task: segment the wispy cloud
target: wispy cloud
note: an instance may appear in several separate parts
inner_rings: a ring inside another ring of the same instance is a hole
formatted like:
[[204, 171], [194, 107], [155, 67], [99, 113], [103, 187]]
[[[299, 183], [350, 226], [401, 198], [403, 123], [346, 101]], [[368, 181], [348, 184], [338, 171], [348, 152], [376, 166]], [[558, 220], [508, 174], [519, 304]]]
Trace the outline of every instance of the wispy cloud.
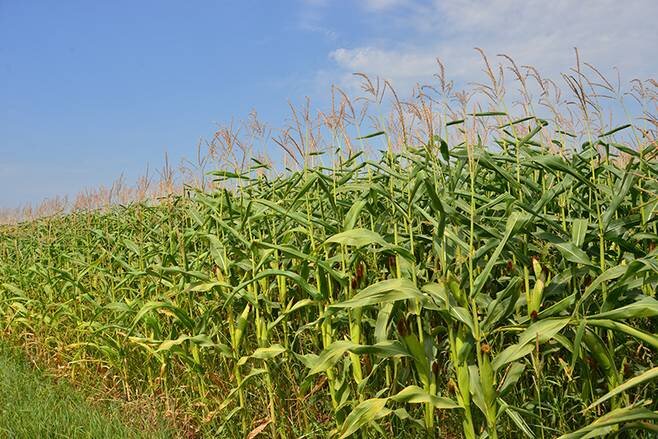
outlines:
[[447, 66], [449, 75], [454, 79], [468, 81], [482, 78], [482, 64], [480, 56], [473, 48], [481, 46], [492, 58], [501, 53], [508, 54], [521, 64], [531, 64], [552, 77], [574, 65], [574, 47], [578, 47], [584, 60], [608, 72], [615, 66], [625, 75], [648, 77], [658, 72], [658, 59], [648, 55], [655, 52], [656, 42], [655, 19], [658, 15], [658, 2], [651, 0], [631, 0], [622, 6], [615, 0], [558, 0], [548, 3], [536, 0], [482, 0], [418, 1], [370, 0], [365, 3], [372, 13], [378, 14], [378, 25], [389, 30], [389, 37], [375, 41], [362, 41], [350, 47], [338, 47], [329, 53], [329, 58], [334, 62], [336, 78], [343, 81], [347, 73], [358, 71], [378, 75], [393, 81], [399, 87], [409, 87], [417, 81], [429, 81], [432, 74], [437, 72], [436, 57], [440, 58]]
[[395, 7], [403, 5], [406, 3], [411, 3], [407, 0], [364, 0], [363, 4], [368, 10], [377, 11], [383, 11], [388, 10]]
[[338, 35], [337, 32], [323, 23], [323, 19], [326, 9], [329, 5], [329, 0], [301, 0], [301, 7], [299, 11], [298, 22], [299, 28], [304, 31], [317, 33], [322, 35], [326, 39], [332, 41], [336, 40]]

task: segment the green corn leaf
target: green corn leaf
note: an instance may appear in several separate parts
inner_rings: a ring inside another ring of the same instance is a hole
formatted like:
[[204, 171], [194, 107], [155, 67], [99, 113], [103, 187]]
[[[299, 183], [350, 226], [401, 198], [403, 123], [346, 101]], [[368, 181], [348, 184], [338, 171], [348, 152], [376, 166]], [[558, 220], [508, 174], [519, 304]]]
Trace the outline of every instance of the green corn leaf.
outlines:
[[377, 233], [367, 229], [359, 228], [349, 230], [333, 235], [325, 241], [325, 244], [332, 243], [336, 243], [342, 245], [357, 247], [363, 247], [368, 245], [377, 244], [385, 247], [388, 243]]
[[589, 410], [606, 401], [614, 396], [619, 394], [633, 387], [646, 382], [649, 381], [658, 379], [658, 366], [648, 370], [639, 375], [632, 378], [626, 381], [613, 389], [598, 399], [585, 409]]
[[529, 116], [498, 126], [499, 130], [500, 129], [511, 126], [521, 123], [531, 120], [535, 119], [535, 117], [533, 116]]
[[553, 235], [547, 232], [537, 233], [537, 237], [545, 240], [552, 244], [562, 255], [568, 261], [580, 264], [591, 266], [593, 265], [590, 259], [584, 251], [579, 248], [574, 242], [564, 241]]
[[620, 126], [610, 130], [600, 135], [599, 137], [603, 137], [608, 136], [632, 126], [631, 124], [626, 124], [621, 126]]
[[194, 321], [188, 316], [184, 310], [170, 303], [154, 301], [151, 301], [144, 304], [133, 320], [132, 327], [133, 328], [143, 319], [146, 314], [153, 311], [160, 311], [175, 316], [179, 322], [181, 322], [186, 328], [191, 329], [194, 327]]
[[542, 167], [554, 173], [562, 172], [570, 175], [574, 177], [579, 181], [589, 187], [594, 185], [588, 180], [574, 167], [558, 156], [554, 155], [543, 155], [541, 156], [535, 156], [531, 158], [532, 161], [538, 164]]
[[631, 406], [622, 408], [616, 409], [599, 417], [594, 421], [588, 425], [574, 432], [562, 435], [557, 439], [582, 439], [586, 437], [592, 437], [587, 435], [592, 432], [602, 429], [608, 426], [615, 426], [638, 421], [654, 421], [658, 420], [658, 412], [654, 412], [642, 407], [635, 407]]
[[538, 319], [545, 319], [559, 314], [573, 306], [576, 300], [576, 294], [571, 294], [550, 306], [539, 312]]
[[394, 304], [392, 301], [391, 303], [383, 304], [383, 305], [378, 312], [377, 317], [374, 334], [376, 342], [379, 343], [385, 341], [387, 338], [389, 318], [393, 310]]
[[194, 336], [183, 335], [174, 340], [167, 340], [162, 342], [159, 346], [156, 352], [168, 351], [174, 347], [180, 345], [186, 341], [189, 341], [200, 346], [205, 347], [217, 347], [222, 353], [229, 354], [231, 349], [226, 345], [214, 343], [208, 336], [203, 334], [198, 335]]
[[372, 345], [360, 345], [347, 340], [340, 340], [333, 343], [323, 350], [318, 357], [305, 357], [305, 363], [309, 369], [308, 375], [314, 375], [325, 371], [334, 366], [342, 357], [345, 353], [350, 352], [358, 354], [371, 354], [385, 357], [406, 356], [410, 355], [406, 348], [396, 341], [386, 341]]
[[449, 163], [450, 159], [450, 154], [448, 145], [446, 141], [440, 138], [439, 142], [441, 155], [446, 162]]
[[358, 217], [361, 212], [368, 202], [365, 200], [359, 200], [354, 203], [345, 216], [344, 225], [344, 231], [348, 231], [353, 229], [358, 219]]
[[473, 400], [481, 411], [486, 414], [488, 410], [484, 391], [482, 387], [481, 382], [479, 370], [477, 366], [473, 365], [468, 367], [469, 377], [469, 387], [471, 395]]
[[250, 357], [252, 358], [266, 360], [272, 359], [288, 350], [280, 344], [276, 344], [268, 347], [263, 347], [256, 349]]
[[[280, 276], [287, 278], [293, 281], [306, 293], [316, 300], [320, 300], [322, 297], [315, 287], [309, 284], [303, 277], [296, 273], [290, 271], [282, 270], [270, 269], [261, 271], [250, 279], [238, 285], [233, 289], [233, 293], [231, 295], [226, 301], [225, 305], [238, 293], [246, 289], [247, 286], [266, 278]], [[246, 296], [247, 300], [253, 301], [252, 297]]]
[[529, 326], [525, 331], [520, 334], [518, 343], [508, 347], [493, 358], [492, 365], [493, 369], [497, 370], [509, 363], [517, 360], [527, 355], [535, 349], [535, 343], [542, 344], [553, 338], [557, 334], [569, 323], [570, 318], [561, 318], [557, 319], [548, 319], [539, 321]]
[[495, 356], [491, 364], [494, 370], [497, 370], [509, 363], [513, 362], [519, 359], [524, 357], [532, 352], [536, 348], [530, 344], [518, 344], [511, 345], [506, 348], [501, 352]]
[[353, 308], [394, 302], [402, 300], [412, 299], [423, 300], [425, 297], [412, 281], [402, 278], [398, 279], [392, 279], [381, 281], [364, 289], [350, 299], [344, 302], [332, 304], [330, 308]]
[[603, 230], [606, 231], [611, 223], [615, 213], [622, 202], [626, 198], [629, 191], [635, 184], [637, 180], [637, 176], [632, 172], [625, 172], [623, 179], [620, 180], [614, 189], [614, 195], [603, 215], [602, 221], [603, 225]]
[[578, 304], [583, 302], [599, 287], [605, 282], [618, 278], [624, 275], [628, 269], [628, 265], [618, 265], [608, 269], [602, 273], [596, 278], [592, 282], [585, 290], [578, 302]]
[[504, 112], [495, 111], [491, 111], [493, 112], [483, 112], [473, 113], [469, 113], [469, 116], [478, 117], [497, 116], [505, 116], [508, 114]]
[[483, 270], [477, 277], [474, 283], [474, 290], [469, 294], [472, 298], [479, 293], [482, 289], [490, 274], [493, 267], [496, 263], [500, 254], [505, 246], [521, 216], [518, 212], [513, 212], [509, 217], [506, 224], [505, 233]]
[[391, 412], [391, 410], [385, 407], [388, 400], [388, 398], [373, 398], [361, 402], [352, 410], [338, 430], [339, 439], [344, 439], [351, 435], [366, 425], [378, 419], [388, 416]]
[[602, 319], [623, 320], [635, 318], [648, 318], [658, 316], [658, 300], [652, 297], [645, 296], [633, 303], [619, 308], [589, 316], [588, 319]]
[[373, 355], [385, 358], [410, 356], [410, 354], [403, 344], [396, 340], [385, 340], [373, 345], [354, 345], [349, 347], [347, 351], [361, 355]]
[[576, 247], [580, 249], [584, 242], [587, 233], [588, 225], [588, 219], [579, 218], [572, 221], [572, 227], [571, 231], [572, 241], [571, 241]]
[[510, 391], [520, 378], [525, 370], [525, 364], [518, 362], [512, 362], [509, 366], [505, 374], [505, 376], [498, 389], [499, 396], [503, 396]]
[[501, 323], [512, 313], [520, 295], [521, 279], [518, 277], [514, 277], [509, 282], [506, 288], [497, 294], [496, 298], [487, 307], [487, 311], [486, 316], [481, 324], [481, 328], [485, 331], [487, 331], [492, 327]]
[[587, 319], [587, 325], [605, 328], [624, 333], [636, 338], [642, 341], [658, 350], [658, 335], [652, 334], [630, 326], [618, 321], [607, 319]]
[[579, 324], [576, 332], [576, 336], [574, 340], [573, 346], [572, 357], [570, 364], [570, 369], [574, 370], [577, 361], [579, 360], [582, 340], [584, 334], [585, 328], [587, 321], [582, 319]]
[[533, 342], [537, 342], [541, 344], [551, 339], [565, 327], [569, 324], [571, 317], [567, 318], [558, 318], [541, 320], [529, 326], [525, 331], [520, 334], [518, 343], [523, 345], [524, 344]]
[[499, 414], [505, 413], [524, 434], [527, 438], [535, 438], [534, 434], [528, 425], [518, 412], [517, 409], [509, 405], [499, 398], [501, 408]]
[[451, 399], [432, 395], [420, 387], [413, 385], [406, 387], [395, 395], [390, 398], [392, 401], [416, 404], [423, 404], [428, 403], [437, 409], [458, 409], [462, 408], [457, 402]]
[[358, 140], [361, 140], [368, 139], [380, 136], [386, 134], [385, 131], [379, 131], [363, 136], [355, 138]]

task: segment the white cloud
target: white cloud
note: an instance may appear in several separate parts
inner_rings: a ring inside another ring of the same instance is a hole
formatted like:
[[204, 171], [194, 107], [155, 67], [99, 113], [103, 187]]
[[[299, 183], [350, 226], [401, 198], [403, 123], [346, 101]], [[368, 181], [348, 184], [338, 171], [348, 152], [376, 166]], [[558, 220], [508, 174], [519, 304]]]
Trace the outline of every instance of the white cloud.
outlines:
[[335, 63], [338, 78], [344, 78], [346, 73], [359, 71], [382, 76], [403, 87], [411, 87], [416, 81], [427, 82], [437, 70], [435, 59], [439, 57], [445, 64], [452, 79], [469, 81], [483, 78], [481, 57], [473, 48], [482, 47], [493, 62], [498, 53], [508, 54], [519, 63], [532, 65], [552, 77], [573, 67], [575, 60], [573, 48], [578, 46], [582, 60], [589, 62], [607, 72], [617, 66], [625, 79], [655, 75], [658, 70], [658, 58], [654, 57], [656, 41], [655, 19], [658, 15], [658, 3], [654, 0], [631, 0], [622, 5], [616, 0], [555, 0], [549, 3], [537, 0], [445, 0], [405, 2], [405, 8], [401, 8], [398, 0], [368, 0], [372, 10], [381, 11], [377, 25], [390, 29], [390, 36], [385, 40], [334, 49], [328, 56]]
[[406, 3], [411, 3], [407, 0], [364, 0], [364, 5], [367, 9], [375, 11], [384, 11], [392, 8], [398, 6], [400, 6]]
[[340, 48], [331, 52], [329, 56], [341, 67], [354, 72], [376, 73], [386, 77], [394, 77], [402, 79], [407, 79], [430, 75], [437, 70], [435, 58], [430, 53], [420, 51], [388, 50], [371, 47], [361, 47], [353, 49]]

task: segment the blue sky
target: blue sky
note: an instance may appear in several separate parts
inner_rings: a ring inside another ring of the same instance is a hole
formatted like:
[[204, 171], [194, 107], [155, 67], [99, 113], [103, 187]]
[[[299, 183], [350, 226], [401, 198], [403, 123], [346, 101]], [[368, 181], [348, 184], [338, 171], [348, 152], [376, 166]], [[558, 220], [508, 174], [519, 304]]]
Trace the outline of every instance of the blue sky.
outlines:
[[264, 121], [280, 125], [287, 114], [287, 101], [299, 102], [307, 95], [320, 104], [326, 100], [331, 83], [353, 88], [351, 72], [362, 71], [390, 78], [400, 89], [410, 88], [417, 81], [429, 81], [436, 70], [435, 57], [442, 57], [452, 78], [464, 82], [480, 78], [481, 65], [472, 47], [481, 46], [491, 54], [508, 53], [522, 64], [533, 64], [551, 76], [573, 65], [573, 46], [578, 46], [584, 58], [607, 71], [616, 65], [627, 78], [655, 76], [657, 71], [655, 19], [658, 14], [658, 2], [651, 0], [628, 1], [621, 8], [616, 1], [598, 0], [541, 2], [512, 0], [477, 1], [473, 0], [432, 1], [413, 0], [149, 1], [78, 1], [0, 0], [0, 207], [10, 207], [109, 183], [122, 173], [132, 180], [149, 166], [160, 167], [165, 150], [175, 163], [183, 156], [193, 156], [199, 138], [211, 136], [217, 124], [244, 118], [255, 108]]

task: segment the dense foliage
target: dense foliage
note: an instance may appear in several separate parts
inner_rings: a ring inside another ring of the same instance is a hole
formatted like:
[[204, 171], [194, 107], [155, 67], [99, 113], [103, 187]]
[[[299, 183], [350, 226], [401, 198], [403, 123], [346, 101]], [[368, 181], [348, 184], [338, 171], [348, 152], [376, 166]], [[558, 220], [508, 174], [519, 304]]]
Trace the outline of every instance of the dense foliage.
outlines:
[[[76, 374], [97, 373], [110, 388], [121, 388], [126, 398], [153, 394], [194, 424], [200, 433], [242, 437], [249, 431], [275, 437], [346, 437], [354, 433], [363, 437], [553, 437], [576, 438], [624, 432], [625, 437], [650, 437], [658, 432], [658, 355], [658, 257], [657, 242], [658, 168], [655, 143], [640, 151], [612, 143], [610, 132], [571, 151], [553, 152], [538, 139], [547, 122], [528, 118], [503, 126], [493, 147], [468, 139], [451, 147], [437, 137], [422, 148], [383, 152], [378, 162], [357, 154], [273, 177], [260, 173], [261, 164], [240, 172], [214, 172], [218, 189], [166, 200], [156, 205], [138, 204], [103, 212], [75, 213], [0, 229], [0, 319], [6, 338], [28, 346], [37, 344]], [[570, 139], [564, 132], [552, 140], [555, 146]], [[481, 114], [474, 118], [492, 118], [501, 114]]]

